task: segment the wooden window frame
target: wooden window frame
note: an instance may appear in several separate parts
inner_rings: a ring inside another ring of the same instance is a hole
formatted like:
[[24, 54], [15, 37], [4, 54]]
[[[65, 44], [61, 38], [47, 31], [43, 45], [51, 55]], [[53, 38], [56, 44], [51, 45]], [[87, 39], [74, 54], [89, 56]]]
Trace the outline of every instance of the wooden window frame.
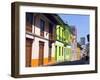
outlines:
[[[45, 20], [44, 20], [40, 18], [40, 36], [44, 36], [45, 26], [46, 23]], [[43, 31], [42, 29], [43, 27]]]

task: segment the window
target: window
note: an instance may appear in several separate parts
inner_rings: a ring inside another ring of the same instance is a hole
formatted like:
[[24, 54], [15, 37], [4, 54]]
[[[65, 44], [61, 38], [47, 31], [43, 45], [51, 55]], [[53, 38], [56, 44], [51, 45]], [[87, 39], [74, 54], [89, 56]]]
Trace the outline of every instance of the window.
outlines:
[[34, 17], [33, 13], [31, 13], [27, 12], [26, 15], [26, 31], [28, 32], [32, 32], [32, 26], [34, 23], [33, 24], [34, 20], [33, 22], [34, 18]]
[[57, 60], [57, 46], [55, 46], [55, 60]]
[[64, 60], [66, 60], [67, 48], [64, 47], [64, 52], [63, 50], [64, 54], [63, 52], [64, 58]]
[[43, 32], [45, 27], [45, 21], [41, 19], [40, 20], [40, 31]]
[[40, 36], [44, 36], [44, 32], [45, 26], [45, 21], [41, 19], [40, 20]]
[[53, 39], [53, 24], [51, 23], [49, 23], [49, 38], [52, 39]]
[[62, 41], [62, 26], [60, 29], [60, 41]]
[[64, 41], [64, 28], [62, 31], [62, 41]]
[[49, 23], [49, 33], [53, 33], [53, 24], [51, 23]]
[[26, 22], [27, 22], [32, 25], [33, 23], [33, 17], [34, 19], [33, 14], [34, 13], [26, 13]]
[[56, 31], [57, 37], [56, 35], [58, 41], [59, 39], [59, 26], [56, 27]]
[[61, 47], [59, 45], [59, 57], [61, 53]]
[[63, 40], [63, 28], [62, 30], [62, 42]]
[[62, 32], [60, 30], [60, 26], [59, 29], [59, 40], [61, 40], [60, 32]]
[[67, 29], [65, 32], [66, 40], [68, 40], [69, 34]]
[[62, 48], [62, 57], [63, 55], [63, 46]]

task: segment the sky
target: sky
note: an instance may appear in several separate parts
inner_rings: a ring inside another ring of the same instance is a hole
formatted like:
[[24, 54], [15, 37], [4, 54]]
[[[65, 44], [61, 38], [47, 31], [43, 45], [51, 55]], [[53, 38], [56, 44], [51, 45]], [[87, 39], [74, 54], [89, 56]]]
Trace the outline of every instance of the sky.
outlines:
[[77, 30], [77, 42], [81, 41], [80, 40], [80, 37], [85, 37], [85, 40], [87, 44], [87, 37], [86, 37], [88, 33], [89, 35], [89, 15], [85, 15], [71, 14], [59, 14], [59, 15], [64, 22], [71, 26], [75, 26]]

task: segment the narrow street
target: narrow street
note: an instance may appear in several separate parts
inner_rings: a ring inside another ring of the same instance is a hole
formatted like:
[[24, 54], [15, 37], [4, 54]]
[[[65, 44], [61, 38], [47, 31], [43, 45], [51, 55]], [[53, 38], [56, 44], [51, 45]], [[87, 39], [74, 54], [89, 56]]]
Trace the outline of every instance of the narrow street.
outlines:
[[82, 64], [80, 65], [85, 64], [89, 64], [89, 61], [82, 60], [78, 60], [76, 61], [68, 61], [60, 62], [55, 64], [49, 65], [51, 66], [55, 66], [68, 65], [78, 65]]

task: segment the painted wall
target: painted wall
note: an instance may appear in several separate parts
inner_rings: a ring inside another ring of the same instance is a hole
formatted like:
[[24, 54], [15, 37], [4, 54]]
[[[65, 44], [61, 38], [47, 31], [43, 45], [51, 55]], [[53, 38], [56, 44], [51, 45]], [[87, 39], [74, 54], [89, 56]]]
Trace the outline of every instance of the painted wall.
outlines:
[[[45, 65], [50, 64], [55, 62], [54, 54], [55, 50], [54, 52], [55, 48], [54, 50], [55, 47], [52, 47], [55, 45], [51, 43], [52, 44], [51, 47], [52, 45], [51, 52], [51, 60], [50, 61], [48, 60], [49, 54], [49, 34], [50, 36], [49, 31], [49, 23], [52, 23], [52, 21], [51, 21], [46, 17], [42, 14], [36, 13], [37, 14], [32, 14], [34, 15], [30, 17], [33, 17], [32, 31], [30, 32], [31, 31], [26, 31], [32, 34], [35, 34], [36, 36], [31, 35], [26, 33], [26, 37], [29, 38], [31, 38], [32, 39], [33, 37], [32, 50], [31, 65], [33, 67], [37, 67], [39, 63], [39, 41], [40, 41], [44, 42], [44, 46], [43, 61], [43, 65]], [[45, 22], [44, 33], [44, 37], [43, 35], [41, 39], [40, 34], [40, 19], [41, 19]], [[54, 33], [55, 25], [55, 24], [53, 24], [53, 31]], [[26, 26], [29, 28], [30, 28], [30, 26]], [[43, 39], [44, 38], [46, 39]]]
[[58, 63], [59, 62], [64, 61], [64, 55], [61, 54], [63, 54], [62, 47], [64, 47], [63, 39], [63, 35], [61, 34], [65, 33], [61, 30], [63, 30], [63, 26], [61, 25], [57, 25], [56, 28], [56, 40], [55, 44], [56, 48], [55, 56]]
[[45, 52], [42, 54], [44, 54], [43, 58], [44, 64], [47, 64], [48, 60], [48, 55], [49, 51], [48, 53], [49, 49], [48, 51], [49, 45], [48, 47], [49, 42], [46, 40], [36, 37], [35, 38], [32, 45], [32, 66], [38, 66], [39, 58], [39, 41], [45, 42], [44, 43], [44, 49], [47, 49], [43, 51]]
[[64, 48], [64, 52], [65, 56], [64, 54], [64, 60], [67, 61], [71, 61], [72, 55], [72, 51], [71, 46], [67, 46]]
[[72, 61], [77, 60], [77, 43], [76, 36], [73, 35], [73, 39], [71, 44], [72, 50]]
[[65, 25], [64, 24], [65, 28], [64, 31], [65, 29], [64, 34], [64, 36], [65, 42], [69, 44], [70, 46], [71, 42], [71, 37], [72, 39], [71, 34], [72, 36], [71, 30], [71, 26]]
[[[56, 36], [57, 34], [56, 39], [57, 40], [55, 44], [56, 45], [56, 49], [57, 49], [55, 53], [56, 54], [55, 58], [56, 57], [57, 62], [66, 61], [64, 60], [70, 61], [71, 59], [72, 54], [71, 45], [71, 33], [69, 29], [70, 29], [70, 26], [64, 25], [57, 25], [56, 28]], [[68, 44], [70, 47], [71, 48], [68, 48]]]
[[55, 55], [57, 63], [58, 62], [64, 61], [64, 53], [62, 51], [62, 47], [64, 47], [64, 44], [58, 41], [56, 41], [55, 46], [56, 46], [55, 51]]

